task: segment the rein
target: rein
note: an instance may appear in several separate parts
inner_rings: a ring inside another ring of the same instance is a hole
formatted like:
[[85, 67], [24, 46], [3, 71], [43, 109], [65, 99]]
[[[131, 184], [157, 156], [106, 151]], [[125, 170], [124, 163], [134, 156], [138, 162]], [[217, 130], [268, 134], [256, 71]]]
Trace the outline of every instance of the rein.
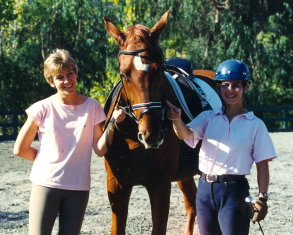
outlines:
[[[150, 109], [155, 108], [162, 108], [162, 102], [156, 102], [140, 103], [132, 105], [132, 108], [128, 101], [128, 97], [126, 100], [126, 104], [128, 104], [124, 107], [120, 106], [117, 106], [122, 109], [129, 117], [138, 123], [139, 121], [145, 113], [153, 111]], [[160, 50], [160, 46], [157, 44], [154, 46], [145, 48], [137, 50], [127, 51], [119, 51], [118, 55], [118, 59], [120, 55], [130, 55], [137, 56], [140, 52], [151, 51], [154, 49], [159, 48]], [[137, 118], [135, 114], [134, 115], [134, 111], [139, 109], [143, 109]], [[126, 97], [127, 95], [127, 93], [122, 81], [121, 82], [123, 87], [125, 91]], [[164, 115], [161, 116], [162, 120]], [[157, 112], [156, 114], [159, 116], [159, 115]]]

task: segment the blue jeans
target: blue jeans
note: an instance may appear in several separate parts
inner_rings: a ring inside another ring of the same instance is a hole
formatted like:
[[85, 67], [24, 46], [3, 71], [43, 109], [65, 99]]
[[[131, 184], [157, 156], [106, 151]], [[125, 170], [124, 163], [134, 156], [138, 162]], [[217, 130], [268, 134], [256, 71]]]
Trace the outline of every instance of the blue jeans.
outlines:
[[201, 235], [249, 235], [249, 230], [251, 214], [251, 209], [249, 203], [244, 200], [249, 194], [249, 185], [246, 177], [242, 180], [219, 183], [210, 183], [201, 178], [199, 180], [196, 200], [197, 214], [197, 219], [200, 232]]

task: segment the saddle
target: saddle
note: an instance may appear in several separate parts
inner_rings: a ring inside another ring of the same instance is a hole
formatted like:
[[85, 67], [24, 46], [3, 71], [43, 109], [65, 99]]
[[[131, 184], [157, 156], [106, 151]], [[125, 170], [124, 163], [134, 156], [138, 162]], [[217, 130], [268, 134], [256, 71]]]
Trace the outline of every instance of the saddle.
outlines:
[[[186, 119], [182, 118], [185, 124], [189, 122], [197, 116], [201, 112], [205, 110], [212, 110], [211, 104], [207, 101], [207, 97], [206, 93], [197, 82], [199, 79], [189, 75], [183, 70], [175, 66], [170, 65], [166, 65], [165, 70], [165, 75], [171, 85], [183, 112], [182, 114], [183, 118], [185, 113]], [[181, 146], [179, 161], [176, 173], [175, 174], [174, 181], [185, 180], [183, 179], [189, 178], [197, 174], [201, 174], [198, 168], [198, 158], [201, 145], [201, 141], [200, 140], [196, 147], [197, 148], [190, 148], [184, 141]], [[195, 99], [199, 99], [201, 107], [196, 106], [194, 105], [192, 106], [190, 101]], [[182, 92], [183, 88], [186, 91]]]
[[183, 86], [191, 90], [196, 97], [200, 99], [201, 105], [202, 110], [208, 110], [212, 109], [210, 104], [207, 102], [206, 98], [206, 94], [200, 86], [193, 77], [188, 74], [183, 70], [175, 66], [170, 65], [166, 65], [164, 73], [171, 85], [183, 111], [190, 121], [196, 116], [191, 112], [191, 108], [189, 108], [187, 102], [186, 104], [186, 99], [185, 94], [183, 94], [180, 86], [184, 85]]

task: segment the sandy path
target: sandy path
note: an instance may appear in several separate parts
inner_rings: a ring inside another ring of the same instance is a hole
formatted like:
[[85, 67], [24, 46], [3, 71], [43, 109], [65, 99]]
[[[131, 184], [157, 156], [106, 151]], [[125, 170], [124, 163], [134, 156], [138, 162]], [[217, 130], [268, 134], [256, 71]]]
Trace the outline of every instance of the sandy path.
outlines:
[[[0, 174], [1, 178], [0, 189], [0, 235], [11, 235], [28, 234], [28, 205], [30, 193], [30, 182], [28, 179], [31, 167], [31, 162], [13, 156], [12, 151], [14, 141], [8, 142], [0, 142], [0, 157], [1, 163]], [[271, 176], [269, 208], [269, 213], [265, 220], [261, 224], [266, 235], [288, 235], [293, 234], [293, 206], [292, 199], [293, 191], [291, 183], [293, 176], [292, 160], [293, 154], [293, 132], [289, 133], [270, 133], [277, 151], [279, 158], [270, 164]], [[81, 234], [109, 234], [111, 223], [111, 214], [106, 192], [104, 162], [103, 158], [99, 158], [94, 155], [92, 165], [92, 188], [89, 202]], [[127, 234], [131, 235], [142, 234], [151, 234], [151, 214], [149, 200], [146, 191], [143, 187], [138, 186], [134, 188], [130, 201], [127, 228]], [[170, 210], [167, 235], [174, 235], [183, 234], [184, 229], [185, 217], [182, 195], [177, 186], [176, 183], [172, 183], [172, 188]], [[251, 195], [255, 198], [257, 195], [257, 189], [255, 169], [253, 167], [252, 174], [248, 177], [251, 187]], [[253, 235], [261, 234], [257, 224], [251, 224], [250, 234]], [[196, 183], [199, 176], [195, 176]], [[56, 225], [53, 233], [56, 234]], [[37, 146], [37, 141], [33, 143]], [[198, 234], [197, 227], [195, 233]]]

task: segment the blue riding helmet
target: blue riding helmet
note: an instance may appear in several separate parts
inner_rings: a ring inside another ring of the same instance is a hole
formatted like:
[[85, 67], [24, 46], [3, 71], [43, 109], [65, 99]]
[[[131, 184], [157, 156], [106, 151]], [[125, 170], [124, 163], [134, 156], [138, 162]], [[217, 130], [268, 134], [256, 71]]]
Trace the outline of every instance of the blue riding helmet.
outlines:
[[168, 66], [169, 65], [175, 66], [185, 71], [186, 72], [190, 75], [194, 74], [193, 73], [192, 67], [190, 62], [188, 60], [179, 58], [174, 58], [176, 59], [171, 59], [165, 62]]
[[215, 81], [233, 80], [237, 80], [248, 81], [249, 79], [249, 70], [246, 64], [243, 62], [239, 60], [228, 60], [223, 62], [218, 66], [215, 76]]

